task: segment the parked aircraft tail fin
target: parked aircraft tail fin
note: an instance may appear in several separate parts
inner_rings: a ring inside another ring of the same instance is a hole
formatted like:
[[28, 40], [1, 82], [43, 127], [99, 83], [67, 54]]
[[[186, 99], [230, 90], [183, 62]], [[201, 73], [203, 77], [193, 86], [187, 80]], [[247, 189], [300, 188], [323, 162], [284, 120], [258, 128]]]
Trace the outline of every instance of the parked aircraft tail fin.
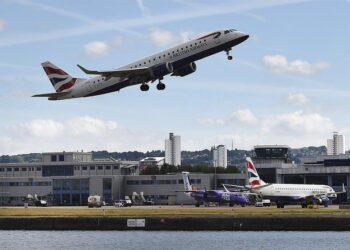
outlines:
[[190, 195], [190, 193], [192, 190], [193, 192], [192, 187], [189, 180], [189, 172], [182, 172], [183, 182], [184, 184], [185, 194]]
[[45, 62], [41, 64], [44, 70], [52, 84], [56, 91], [57, 92], [64, 92], [70, 89], [75, 85], [78, 80], [80, 80], [79, 78], [75, 78], [70, 75], [55, 65], [48, 61]]
[[249, 181], [249, 186], [250, 184], [253, 188], [255, 186], [266, 185], [266, 183], [262, 180], [261, 180], [257, 171], [250, 157], [247, 157], [246, 160], [246, 164]]

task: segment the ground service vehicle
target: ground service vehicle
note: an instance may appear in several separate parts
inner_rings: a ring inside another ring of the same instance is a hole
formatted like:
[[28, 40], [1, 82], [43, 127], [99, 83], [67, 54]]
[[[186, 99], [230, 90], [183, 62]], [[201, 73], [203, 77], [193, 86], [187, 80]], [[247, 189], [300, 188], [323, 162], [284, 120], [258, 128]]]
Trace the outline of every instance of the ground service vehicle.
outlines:
[[97, 195], [91, 195], [93, 196], [89, 196], [88, 199], [88, 206], [89, 208], [96, 207], [100, 207], [104, 204], [103, 203], [101, 196]]

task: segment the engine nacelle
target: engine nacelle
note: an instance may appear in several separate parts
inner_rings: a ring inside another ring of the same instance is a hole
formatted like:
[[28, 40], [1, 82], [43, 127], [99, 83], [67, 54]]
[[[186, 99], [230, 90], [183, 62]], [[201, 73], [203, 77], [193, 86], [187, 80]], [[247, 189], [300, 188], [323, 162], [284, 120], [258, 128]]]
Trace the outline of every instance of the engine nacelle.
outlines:
[[180, 76], [182, 77], [190, 74], [196, 71], [196, 64], [193, 62], [190, 63], [175, 70], [172, 75], [175, 76]]
[[167, 62], [153, 66], [150, 70], [151, 70], [151, 77], [154, 79], [158, 79], [163, 77], [164, 76], [173, 72], [173, 67], [171, 63], [170, 62]]

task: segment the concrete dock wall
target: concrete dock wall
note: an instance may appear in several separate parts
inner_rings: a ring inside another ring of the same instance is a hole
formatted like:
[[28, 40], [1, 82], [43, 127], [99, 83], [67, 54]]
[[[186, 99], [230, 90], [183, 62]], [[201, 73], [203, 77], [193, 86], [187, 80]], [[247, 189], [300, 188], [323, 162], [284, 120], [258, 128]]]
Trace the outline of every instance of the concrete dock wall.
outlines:
[[[294, 217], [290, 216], [282, 217], [254, 217], [145, 217], [141, 218], [129, 217], [37, 217], [16, 218], [12, 217], [6, 218], [4, 217], [0, 218], [0, 230], [151, 230], [170, 230], [193, 231], [201, 231], [205, 230], [212, 231], [284, 231], [350, 231], [350, 218], [330, 217]], [[134, 222], [139, 219], [142, 223], [138, 225]]]

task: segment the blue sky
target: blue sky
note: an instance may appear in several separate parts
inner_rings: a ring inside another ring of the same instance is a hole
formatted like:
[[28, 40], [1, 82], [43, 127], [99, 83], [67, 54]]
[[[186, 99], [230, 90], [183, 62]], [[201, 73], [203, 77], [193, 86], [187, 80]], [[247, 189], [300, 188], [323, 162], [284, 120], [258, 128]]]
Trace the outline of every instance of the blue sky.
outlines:
[[[286, 144], [293, 147], [324, 145], [333, 131], [338, 131], [348, 137], [350, 133], [350, 120], [348, 113], [350, 91], [348, 74], [350, 61], [349, 35], [350, 1], [341, 0], [327, 1], [284, 0], [200, 1], [171, 0], [165, 1], [146, 0], [124, 1], [66, 1], [2, 0], [0, 4], [0, 87], [1, 93], [0, 154], [10, 154], [64, 150], [104, 150], [115, 151], [164, 149], [164, 141], [170, 131], [182, 136], [182, 150], [200, 150], [220, 143], [237, 148], [250, 149], [257, 144]], [[106, 70], [118, 67], [186, 40], [222, 28], [234, 28], [250, 34], [250, 39], [232, 49], [233, 60], [229, 62], [223, 52], [197, 62], [197, 72], [186, 77], [165, 77], [166, 91], [157, 91], [154, 85], [146, 92], [141, 92], [138, 86], [123, 89], [119, 92], [93, 97], [54, 102], [50, 102], [43, 98], [30, 98], [34, 94], [54, 91], [39, 63], [49, 60], [69, 73], [78, 77], [87, 77], [76, 67], [78, 63], [88, 68]]]

